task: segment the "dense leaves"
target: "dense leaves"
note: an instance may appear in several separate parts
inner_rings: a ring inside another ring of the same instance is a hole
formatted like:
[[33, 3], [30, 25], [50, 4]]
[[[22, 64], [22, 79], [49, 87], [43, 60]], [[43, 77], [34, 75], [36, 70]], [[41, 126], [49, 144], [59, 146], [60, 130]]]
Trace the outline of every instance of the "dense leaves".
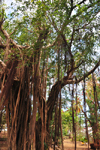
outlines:
[[[55, 132], [54, 143], [54, 149], [61, 132], [61, 140], [62, 138], [61, 113], [61, 109], [62, 103], [64, 104], [68, 101], [73, 102], [72, 106], [73, 126], [75, 125], [74, 115], [77, 120], [77, 115], [81, 110], [80, 106], [81, 106], [80, 102], [75, 98], [74, 91], [72, 92], [72, 87], [77, 86], [77, 84], [94, 72], [99, 65], [99, 44], [100, 28], [99, 26], [100, 4], [99, 0], [90, 1], [86, 0], [79, 1], [67, 0], [59, 1], [61, 0], [48, 0], [44, 1], [36, 0], [29, 0], [21, 1], [23, 0], [18, 0], [13, 2], [9, 8], [5, 7], [2, 2], [0, 13], [0, 75], [0, 88], [1, 92], [0, 97], [1, 104], [0, 105], [0, 109], [2, 109], [1, 106], [7, 105], [6, 111], [8, 117], [7, 121], [8, 127], [8, 131], [10, 138], [9, 143], [9, 148], [13, 149], [13, 144], [10, 140], [14, 138], [14, 148], [17, 149], [19, 145], [23, 149], [30, 149], [32, 140], [33, 144], [33, 148], [39, 149], [43, 150], [45, 145], [50, 146], [49, 136], [50, 130], [50, 123], [52, 119], [52, 115], [54, 111], [54, 127]], [[71, 122], [70, 114], [66, 113], [67, 117], [66, 118], [67, 122]], [[33, 107], [33, 111], [31, 111], [30, 95], [33, 97], [32, 102]], [[13, 77], [10, 76], [11, 72], [11, 69], [13, 69]], [[17, 62], [17, 64], [14, 69], [13, 64]], [[25, 124], [23, 130], [22, 127], [24, 122]], [[13, 134], [14, 130], [15, 132], [16, 138]], [[12, 123], [10, 128], [9, 122]], [[22, 124], [20, 121], [24, 120]], [[75, 127], [73, 127], [74, 131], [75, 133]], [[70, 86], [71, 83], [74, 86]], [[25, 107], [27, 109], [24, 111]], [[32, 113], [30, 116], [30, 111]], [[75, 110], [77, 113], [76, 115]], [[63, 143], [62, 148], [63, 150]]]

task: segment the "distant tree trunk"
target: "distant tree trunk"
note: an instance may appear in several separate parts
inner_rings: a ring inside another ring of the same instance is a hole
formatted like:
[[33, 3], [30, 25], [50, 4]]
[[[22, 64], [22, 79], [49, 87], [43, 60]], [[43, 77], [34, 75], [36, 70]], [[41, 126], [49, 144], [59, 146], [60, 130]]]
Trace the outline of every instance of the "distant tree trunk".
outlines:
[[76, 126], [74, 118], [75, 117], [74, 112], [74, 83], [72, 86], [72, 115], [73, 127], [73, 133], [75, 140], [75, 150], [76, 150]]
[[55, 115], [54, 119], [55, 125], [55, 133], [54, 146], [54, 150], [55, 150], [55, 145], [57, 145], [57, 137], [58, 133], [57, 135], [58, 131], [57, 133], [58, 129], [57, 131], [58, 123], [58, 101], [57, 99], [55, 106]]
[[[59, 99], [59, 95], [57, 95], [57, 99], [55, 103], [55, 116], [54, 120], [55, 124], [55, 135], [54, 146], [54, 150], [55, 150], [55, 145], [59, 144], [58, 143], [59, 129], [60, 126], [58, 125], [60, 124], [59, 119], [60, 119], [58, 113], [58, 105]], [[57, 69], [58, 73], [58, 75], [57, 73], [58, 77], [58, 82], [59, 84], [60, 76], [60, 51], [58, 48], [58, 65], [57, 63], [58, 67], [58, 71]], [[58, 88], [60, 88], [59, 90], [59, 92], [61, 88], [60, 87], [58, 84]], [[59, 107], [59, 109], [60, 109], [60, 108]]]
[[98, 117], [97, 113], [99, 104], [98, 101], [97, 95], [96, 86], [94, 74], [92, 74], [92, 79], [93, 87], [94, 97], [95, 109], [94, 107], [95, 120], [92, 126], [93, 126], [92, 129], [93, 127], [93, 131], [94, 143], [95, 141], [95, 140], [100, 138], [99, 133], [99, 129], [98, 120], [97, 116]]
[[[62, 150], [64, 150], [63, 139], [62, 126], [61, 112], [62, 105], [61, 102], [62, 98], [61, 93], [61, 85], [60, 88], [60, 92], [59, 105], [59, 112], [58, 121], [59, 119], [58, 124], [58, 137], [59, 135], [59, 127], [61, 132], [60, 135], [61, 133], [61, 138]], [[60, 79], [60, 62], [62, 65], [62, 51], [61, 52], [61, 58], [60, 60], [60, 55], [58, 54], [59, 65], [58, 68], [58, 79]], [[61, 68], [61, 80], [62, 78], [62, 66]], [[65, 60], [65, 62], [67, 66], [67, 62]], [[62, 49], [62, 47], [60, 48]], [[66, 70], [66, 67], [65, 68]]]
[[59, 109], [59, 115], [60, 125], [61, 137], [62, 149], [63, 150], [64, 150], [63, 139], [62, 126], [61, 113], [61, 90], [60, 92], [60, 96]]
[[[78, 107], [77, 102], [77, 78], [75, 76], [76, 84], [76, 120], [77, 118]], [[77, 130], [78, 122], [75, 122], [75, 146], [76, 148], [76, 144], [77, 134]]]
[[[85, 89], [86, 84], [85, 81], [85, 64], [84, 66], [84, 79], [83, 92], [84, 104], [84, 110], [86, 116], [86, 102]], [[88, 150], [89, 148], [89, 138], [88, 131], [87, 118], [85, 116], [85, 120], [86, 132], [86, 137], [88, 141]]]

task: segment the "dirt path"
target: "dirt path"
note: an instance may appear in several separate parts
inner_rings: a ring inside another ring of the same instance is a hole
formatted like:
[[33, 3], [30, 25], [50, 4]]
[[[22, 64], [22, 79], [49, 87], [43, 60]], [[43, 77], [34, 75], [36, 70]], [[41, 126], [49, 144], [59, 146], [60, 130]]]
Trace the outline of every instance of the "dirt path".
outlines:
[[2, 132], [1, 134], [0, 132], [0, 150], [7, 150], [7, 133]]
[[[64, 150], [75, 150], [75, 143], [70, 140], [72, 139], [65, 139], [64, 142]], [[88, 147], [89, 146], [81, 142], [77, 141], [77, 146], [76, 150], [88, 150]], [[59, 148], [57, 148], [57, 150], [62, 150]], [[48, 149], [51, 150], [53, 150], [53, 148]], [[89, 149], [90, 150], [90, 147]]]
[[[72, 139], [65, 139], [64, 142], [64, 150], [75, 150], [75, 143], [70, 140]], [[2, 134], [4, 133], [1, 134], [0, 132], [0, 150], [7, 150], [7, 141], [5, 141], [5, 138], [7, 138], [7, 134]], [[81, 142], [77, 142], [77, 150], [88, 150], [88, 145], [82, 144]], [[52, 149], [50, 148], [50, 150], [54, 150]], [[59, 148], [59, 150], [60, 150], [60, 149]]]
[[[67, 139], [65, 140], [64, 141], [64, 150], [75, 150], [75, 143], [70, 140], [71, 139]], [[86, 145], [81, 142], [77, 142], [77, 150], [88, 150], [88, 145]]]

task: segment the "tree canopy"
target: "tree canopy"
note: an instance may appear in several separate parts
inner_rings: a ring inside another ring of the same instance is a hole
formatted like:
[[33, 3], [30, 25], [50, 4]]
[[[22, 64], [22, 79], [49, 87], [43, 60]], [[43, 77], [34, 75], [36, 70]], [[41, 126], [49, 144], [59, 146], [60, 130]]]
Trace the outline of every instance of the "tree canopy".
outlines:
[[[77, 84], [83, 80], [96, 70], [100, 63], [99, 56], [100, 46], [99, 42], [100, 36], [100, 25], [99, 21], [100, 17], [100, 0], [62, 0], [26, 0], [24, 1], [20, 0], [12, 2], [10, 8], [8, 8], [4, 5], [2, 0], [0, 8], [0, 91], [1, 89], [0, 98], [0, 111], [6, 106], [6, 112], [8, 116], [7, 120], [9, 140], [9, 147], [13, 150], [20, 148], [25, 149], [30, 149], [31, 141], [34, 136], [33, 145], [34, 148], [44, 150], [44, 142], [50, 145], [47, 139], [47, 133], [50, 133], [49, 129], [50, 123], [52, 119], [52, 114], [55, 110], [55, 139], [54, 150], [57, 139], [56, 137], [59, 135], [59, 130], [61, 130], [61, 106], [62, 89], [67, 85], [73, 84], [71, 85]], [[33, 110], [31, 110], [31, 103], [30, 96], [33, 97], [32, 103], [33, 107]], [[57, 125], [57, 116], [60, 120]], [[14, 138], [13, 131], [15, 131], [15, 136]], [[36, 118], [38, 112], [38, 121]], [[30, 140], [30, 132], [32, 136]], [[58, 116], [57, 113], [58, 109], [59, 111]], [[72, 94], [72, 100], [73, 98], [73, 92]], [[11, 140], [15, 142], [13, 144]], [[23, 123], [20, 122], [23, 120]]]

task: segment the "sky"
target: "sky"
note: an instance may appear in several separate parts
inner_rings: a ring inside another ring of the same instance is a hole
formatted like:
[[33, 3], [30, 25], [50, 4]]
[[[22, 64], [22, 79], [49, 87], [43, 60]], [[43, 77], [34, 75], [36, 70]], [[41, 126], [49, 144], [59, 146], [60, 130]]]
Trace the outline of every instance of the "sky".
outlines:
[[[4, 2], [7, 6], [11, 6], [11, 3], [16, 1], [14, 0], [4, 0]], [[6, 11], [7, 16], [10, 12], [11, 13], [12, 10], [10, 8], [6, 10]]]
[[7, 4], [7, 6], [10, 6], [11, 3], [16, 1], [14, 0], [4, 0], [5, 4]]
[[[5, 4], [8, 6], [10, 6], [12, 2], [15, 2], [15, 0], [4, 0]], [[99, 57], [98, 60], [100, 57], [100, 47], [99, 45], [96, 49], [96, 51], [97, 51], [99, 56], [97, 57]], [[7, 15], [12, 12], [11, 8], [7, 10], [6, 9], [6, 13]], [[85, 3], [87, 4], [89, 1], [90, 0], [87, 0]], [[100, 16], [100, 13], [98, 13], [98, 16]], [[97, 21], [100, 22], [100, 20]], [[75, 13], [74, 11], [73, 13]], [[22, 0], [22, 1], [23, 1], [24, 0]], [[100, 19], [100, 18], [99, 17], [99, 19]]]

